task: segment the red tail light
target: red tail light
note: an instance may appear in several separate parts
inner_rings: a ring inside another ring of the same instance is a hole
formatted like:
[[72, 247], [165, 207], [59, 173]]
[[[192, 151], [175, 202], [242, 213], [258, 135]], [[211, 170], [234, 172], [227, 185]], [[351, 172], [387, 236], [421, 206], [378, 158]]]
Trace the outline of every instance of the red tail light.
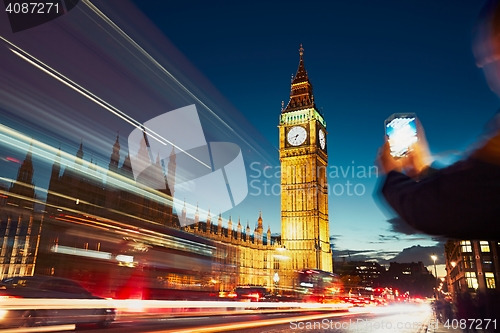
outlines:
[[19, 299], [24, 297], [19, 296], [3, 295], [1, 297], [0, 295], [0, 300], [11, 299]]

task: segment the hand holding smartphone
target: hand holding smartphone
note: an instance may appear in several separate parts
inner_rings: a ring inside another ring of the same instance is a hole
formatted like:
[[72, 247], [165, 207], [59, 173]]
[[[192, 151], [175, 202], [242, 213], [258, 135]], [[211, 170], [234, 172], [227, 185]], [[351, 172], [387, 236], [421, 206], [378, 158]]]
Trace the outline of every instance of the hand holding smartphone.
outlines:
[[412, 113], [396, 113], [385, 120], [385, 131], [390, 147], [390, 153], [395, 158], [400, 158], [406, 156], [410, 151], [412, 146], [418, 141], [417, 132], [417, 125], [416, 114]]

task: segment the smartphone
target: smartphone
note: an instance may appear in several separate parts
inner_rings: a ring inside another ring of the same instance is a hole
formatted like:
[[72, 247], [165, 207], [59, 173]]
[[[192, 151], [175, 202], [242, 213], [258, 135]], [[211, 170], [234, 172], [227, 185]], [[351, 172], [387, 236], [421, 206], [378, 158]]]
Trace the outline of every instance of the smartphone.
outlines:
[[391, 155], [396, 158], [400, 158], [406, 156], [409, 152], [413, 144], [417, 142], [418, 139], [417, 134], [416, 114], [412, 113], [396, 113], [385, 120], [385, 132], [390, 145]]

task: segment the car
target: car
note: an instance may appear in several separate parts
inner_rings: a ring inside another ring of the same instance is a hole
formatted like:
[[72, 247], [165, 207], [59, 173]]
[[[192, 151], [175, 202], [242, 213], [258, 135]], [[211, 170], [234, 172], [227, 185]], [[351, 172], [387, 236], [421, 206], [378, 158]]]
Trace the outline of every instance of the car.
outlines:
[[238, 286], [235, 290], [236, 296], [237, 294], [237, 299], [242, 301], [255, 302], [264, 301], [265, 297], [268, 293], [266, 288], [262, 286]]
[[0, 326], [5, 327], [27, 327], [47, 325], [76, 324], [95, 324], [101, 327], [107, 327], [116, 319], [116, 309], [110, 308], [73, 308], [66, 305], [61, 305], [61, 308], [36, 308], [39, 306], [32, 306], [35, 308], [21, 309], [2, 309], [1, 303], [10, 298], [19, 299], [59, 299], [63, 300], [74, 299], [82, 299], [99, 300], [103, 298], [94, 295], [75, 281], [68, 279], [50, 276], [22, 276], [7, 278], [0, 281]]

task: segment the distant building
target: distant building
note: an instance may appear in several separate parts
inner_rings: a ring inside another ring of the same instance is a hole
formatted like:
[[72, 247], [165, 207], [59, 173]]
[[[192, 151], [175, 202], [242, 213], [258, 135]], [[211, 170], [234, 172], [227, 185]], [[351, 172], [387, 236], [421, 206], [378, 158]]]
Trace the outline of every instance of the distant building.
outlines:
[[32, 157], [32, 147], [30, 144], [30, 147], [25, 158], [18, 171], [18, 174], [16, 180], [9, 189], [6, 200], [8, 205], [14, 207], [20, 207], [23, 211], [27, 208], [28, 212], [33, 211], [35, 196], [35, 187], [33, 181], [33, 173], [34, 173]]
[[37, 213], [29, 212], [29, 214], [23, 213], [18, 207], [0, 207], [0, 279], [12, 276], [27, 275], [33, 275], [35, 271], [35, 267], [43, 221], [41, 214]]
[[376, 262], [366, 261], [345, 261], [335, 262], [335, 268], [334, 272], [342, 276], [354, 276], [359, 277], [359, 286], [364, 287], [375, 287], [380, 285], [380, 277], [386, 272], [385, 268]]
[[42, 224], [42, 220], [39, 214], [34, 214], [35, 192], [35, 187], [33, 181], [33, 175], [34, 171], [32, 157], [32, 145], [29, 150], [18, 171], [16, 180], [7, 191], [4, 187], [0, 189], [0, 279], [10, 276], [17, 275], [32, 275], [34, 272]]
[[383, 287], [391, 287], [398, 290], [402, 294], [408, 292], [410, 297], [418, 296], [419, 297], [423, 297], [432, 296], [434, 288], [436, 285], [436, 278], [428, 270], [420, 260], [419, 262], [405, 263], [401, 263], [391, 262], [389, 268], [385, 274], [381, 277], [380, 282]]
[[465, 292], [471, 293], [482, 292], [486, 292], [489, 290], [500, 290], [500, 262], [499, 258], [500, 248], [500, 241], [472, 240], [449, 240], [445, 246], [446, 266], [448, 290], [453, 295]]

